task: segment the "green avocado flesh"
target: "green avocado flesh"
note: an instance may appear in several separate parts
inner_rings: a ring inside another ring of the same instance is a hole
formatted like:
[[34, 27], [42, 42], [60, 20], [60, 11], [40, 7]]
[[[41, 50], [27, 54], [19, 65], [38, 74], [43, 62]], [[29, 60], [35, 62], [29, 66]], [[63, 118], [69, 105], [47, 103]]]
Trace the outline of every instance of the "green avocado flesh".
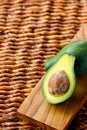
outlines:
[[[50, 68], [46, 73], [43, 79], [42, 86], [42, 92], [45, 98], [49, 103], [53, 104], [57, 104], [62, 102], [66, 100], [71, 97], [72, 93], [73, 94], [76, 84], [76, 79], [74, 70], [75, 58], [74, 56], [67, 54], [63, 54], [65, 55], [62, 55], [60, 59], [51, 67]], [[62, 71], [61, 70], [65, 71], [68, 77], [69, 83], [69, 87], [67, 91], [67, 92], [54, 95], [49, 92], [48, 88], [48, 84], [49, 80], [53, 74], [57, 73], [58, 71]]]
[[87, 72], [87, 41], [83, 40], [79, 40], [77, 41], [71, 42], [71, 43], [66, 45], [65, 47], [60, 50], [61, 51], [56, 54], [58, 55], [53, 56], [53, 57], [46, 61], [45, 66], [46, 70], [47, 70], [60, 59], [61, 56], [67, 53], [68, 54], [72, 55], [76, 57], [75, 66], [75, 71], [76, 75], [82, 74], [86, 74]]

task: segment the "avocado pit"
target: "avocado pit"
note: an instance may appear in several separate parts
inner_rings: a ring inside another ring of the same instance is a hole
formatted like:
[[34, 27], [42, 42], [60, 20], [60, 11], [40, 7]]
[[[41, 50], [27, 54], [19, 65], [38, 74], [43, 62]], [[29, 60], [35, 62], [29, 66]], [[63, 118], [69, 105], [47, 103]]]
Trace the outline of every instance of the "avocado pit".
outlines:
[[63, 70], [59, 71], [57, 71], [57, 72], [53, 74], [49, 80], [48, 85], [48, 89], [50, 93], [54, 95], [66, 93], [68, 91], [70, 83], [69, 82], [68, 76], [67, 75], [65, 71]]

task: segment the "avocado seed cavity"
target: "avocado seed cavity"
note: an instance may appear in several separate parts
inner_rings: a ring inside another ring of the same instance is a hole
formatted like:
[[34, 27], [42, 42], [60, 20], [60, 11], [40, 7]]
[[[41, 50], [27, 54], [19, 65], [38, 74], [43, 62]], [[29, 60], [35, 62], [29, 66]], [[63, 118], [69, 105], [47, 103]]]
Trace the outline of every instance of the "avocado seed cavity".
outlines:
[[66, 93], [68, 91], [70, 83], [69, 82], [68, 76], [67, 75], [65, 71], [64, 70], [60, 70], [62, 71], [59, 71], [54, 74], [53, 74], [49, 80], [48, 85], [48, 89], [50, 93], [54, 95]]

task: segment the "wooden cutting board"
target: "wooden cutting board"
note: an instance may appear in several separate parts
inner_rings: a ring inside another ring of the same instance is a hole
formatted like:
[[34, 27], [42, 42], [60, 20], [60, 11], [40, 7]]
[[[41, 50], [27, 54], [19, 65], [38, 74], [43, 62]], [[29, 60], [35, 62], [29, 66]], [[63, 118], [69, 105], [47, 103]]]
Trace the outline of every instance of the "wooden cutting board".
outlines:
[[[80, 109], [84, 103], [87, 98], [87, 75], [83, 75], [85, 76], [81, 76], [77, 77], [77, 83], [75, 91], [72, 97], [68, 100], [60, 104], [56, 105], [52, 105], [47, 102], [44, 98], [42, 94], [41, 88], [42, 86], [42, 82], [43, 78], [42, 78], [29, 95], [24, 101], [21, 105], [18, 110], [18, 116], [19, 116], [27, 121], [31, 122], [30, 123], [35, 125], [36, 123], [36, 126], [40, 126], [40, 130], [64, 130], [68, 127], [72, 120]], [[73, 40], [84, 39], [82, 40], [87, 40], [87, 25], [83, 25], [75, 36]]]

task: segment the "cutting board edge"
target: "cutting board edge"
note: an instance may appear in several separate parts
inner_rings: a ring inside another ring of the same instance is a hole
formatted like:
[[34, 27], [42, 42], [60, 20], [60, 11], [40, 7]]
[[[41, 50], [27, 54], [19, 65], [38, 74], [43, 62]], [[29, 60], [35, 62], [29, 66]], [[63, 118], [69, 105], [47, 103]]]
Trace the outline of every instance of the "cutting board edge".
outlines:
[[[19, 109], [17, 112], [17, 116], [28, 123], [40, 128], [41, 128], [41, 130], [44, 128], [44, 130], [58, 130], [60, 129], [56, 129], [50, 126], [49, 126], [46, 124], [36, 120], [33, 118], [26, 116], [28, 115], [23, 115], [20, 111], [19, 113]], [[65, 130], [65, 129], [64, 128], [64, 130]]]

